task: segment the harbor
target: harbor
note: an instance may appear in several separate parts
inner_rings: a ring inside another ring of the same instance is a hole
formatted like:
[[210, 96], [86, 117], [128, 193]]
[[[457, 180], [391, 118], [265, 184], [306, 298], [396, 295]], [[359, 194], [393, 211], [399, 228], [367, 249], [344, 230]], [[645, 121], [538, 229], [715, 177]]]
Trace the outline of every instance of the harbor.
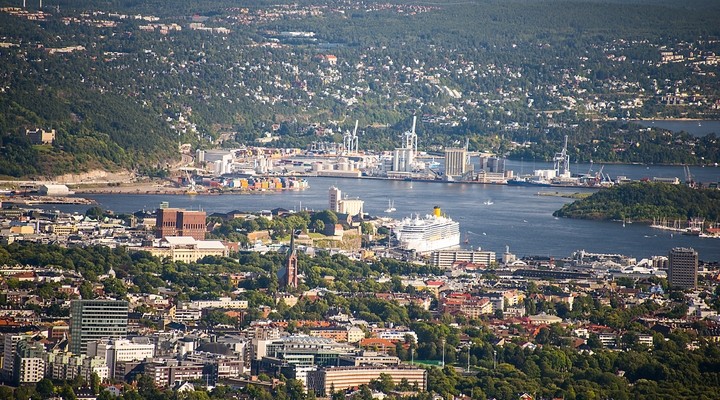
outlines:
[[[140, 210], [155, 210], [162, 201], [168, 201], [171, 207], [227, 213], [234, 210], [253, 211], [281, 208], [293, 211], [308, 210], [323, 210], [328, 208], [328, 187], [335, 186], [346, 188], [347, 192], [359, 195], [364, 202], [364, 212], [369, 216], [398, 219], [427, 214], [437, 205], [442, 208], [444, 214], [459, 224], [463, 247], [501, 252], [508, 246], [514, 254], [550, 257], [563, 257], [579, 249], [599, 253], [620, 253], [638, 257], [666, 254], [673, 247], [694, 247], [704, 260], [720, 261], [720, 247], [715, 239], [676, 234], [651, 228], [648, 224], [634, 223], [623, 226], [622, 222], [578, 220], [552, 217], [552, 213], [574, 199], [557, 196], [537, 196], [538, 188], [503, 185], [460, 185], [452, 183], [433, 183], [396, 180], [358, 179], [343, 179], [323, 177], [308, 177], [308, 189], [298, 191], [262, 192], [249, 196], [171, 196], [148, 194], [93, 194], [84, 196], [97, 202], [100, 207], [120, 213], [130, 213]], [[84, 213], [88, 207], [80, 205], [47, 205], [47, 209]], [[632, 176], [639, 175], [645, 170], [645, 166], [625, 166], [625, 174]], [[572, 188], [555, 188], [552, 192], [572, 194], [578, 191]], [[397, 211], [384, 213], [391, 202]]]

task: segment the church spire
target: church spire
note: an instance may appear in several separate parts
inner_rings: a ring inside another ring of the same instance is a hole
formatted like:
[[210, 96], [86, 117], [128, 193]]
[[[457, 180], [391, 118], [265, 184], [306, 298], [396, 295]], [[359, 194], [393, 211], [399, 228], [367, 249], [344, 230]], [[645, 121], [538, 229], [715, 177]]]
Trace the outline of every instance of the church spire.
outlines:
[[285, 264], [285, 271], [282, 281], [283, 286], [286, 290], [290, 289], [294, 289], [298, 287], [298, 265], [297, 252], [294, 241], [295, 233], [293, 230], [291, 233], [290, 246]]

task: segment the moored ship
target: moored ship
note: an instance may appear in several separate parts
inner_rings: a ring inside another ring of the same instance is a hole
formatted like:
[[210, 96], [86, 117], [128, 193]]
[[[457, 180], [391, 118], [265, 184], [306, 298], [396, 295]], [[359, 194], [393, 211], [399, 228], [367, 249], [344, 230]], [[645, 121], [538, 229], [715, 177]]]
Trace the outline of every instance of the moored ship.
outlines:
[[400, 247], [406, 250], [413, 250], [419, 253], [426, 253], [441, 249], [458, 247], [460, 243], [460, 234], [459, 223], [443, 215], [440, 208], [436, 206], [432, 215], [427, 215], [421, 219], [418, 215], [416, 218], [406, 218], [399, 223], [395, 228], [393, 232], [400, 243]]

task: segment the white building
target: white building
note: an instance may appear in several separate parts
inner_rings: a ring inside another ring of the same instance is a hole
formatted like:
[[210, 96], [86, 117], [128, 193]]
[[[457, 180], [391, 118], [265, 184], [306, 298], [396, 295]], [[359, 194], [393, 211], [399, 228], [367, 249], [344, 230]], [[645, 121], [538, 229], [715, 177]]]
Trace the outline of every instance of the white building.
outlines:
[[454, 263], [459, 261], [463, 262], [467, 262], [475, 264], [481, 264], [487, 266], [496, 261], [496, 256], [495, 252], [488, 251], [460, 250], [440, 250], [432, 253], [431, 258], [431, 263], [434, 267], [438, 267], [446, 269], [451, 268]]
[[196, 160], [198, 164], [206, 163], [207, 166], [212, 168], [214, 175], [218, 176], [232, 172], [232, 166], [234, 159], [233, 152], [228, 150], [197, 150], [196, 155]]
[[155, 352], [155, 346], [151, 343], [145, 343], [137, 342], [125, 339], [109, 339], [88, 343], [87, 355], [90, 357], [95, 356], [103, 358], [108, 368], [108, 372], [109, 376], [114, 376], [116, 363], [118, 362], [129, 361], [140, 361], [154, 356]]
[[408, 335], [414, 338], [414, 340], [417, 344], [418, 338], [417, 334], [411, 330], [382, 330], [375, 332], [376, 337], [381, 339], [392, 340], [404, 341], [406, 336]]
[[86, 381], [90, 381], [93, 373], [98, 375], [102, 382], [109, 379], [109, 369], [105, 361], [102, 357], [85, 357], [81, 367], [80, 374]]
[[192, 321], [198, 321], [202, 316], [202, 310], [198, 309], [189, 308], [189, 306], [185, 305], [182, 307], [177, 307], [175, 313], [175, 321], [185, 322]]
[[162, 258], [169, 258], [173, 261], [181, 261], [187, 263], [194, 262], [202, 258], [207, 256], [226, 257], [229, 253], [228, 249], [221, 241], [213, 240], [197, 240], [189, 236], [168, 236], [159, 240], [151, 247], [145, 247], [137, 248], [137, 250], [148, 251], [154, 256]]
[[38, 189], [38, 194], [45, 196], [66, 196], [72, 194], [69, 189], [66, 185], [52, 184], [43, 184]]
[[45, 370], [45, 363], [43, 359], [38, 357], [24, 357], [17, 360], [19, 364], [17, 367], [18, 374], [17, 375], [17, 382], [21, 384], [30, 383], [36, 383], [44, 378]]
[[339, 204], [342, 197], [342, 193], [340, 189], [334, 186], [329, 187], [329, 209], [337, 214], [339, 211]]
[[392, 172], [405, 172], [407, 173], [412, 172], [415, 161], [415, 153], [414, 149], [410, 148], [396, 148], [394, 151], [393, 157]]
[[233, 300], [229, 297], [221, 297], [217, 300], [198, 300], [185, 303], [186, 302], [181, 303], [181, 308], [186, 306], [192, 309], [217, 308], [234, 309], [248, 309], [248, 301], [244, 300]]
[[4, 349], [2, 366], [3, 368], [3, 374], [7, 380], [12, 378], [14, 370], [14, 363], [17, 346], [19, 342], [26, 339], [30, 339], [33, 335], [25, 334], [21, 334], [5, 333], [3, 340]]
[[331, 186], [329, 190], [329, 209], [335, 213], [346, 214], [353, 216], [363, 214], [364, 201], [359, 199], [354, 199], [342, 198], [342, 191], [334, 186]]

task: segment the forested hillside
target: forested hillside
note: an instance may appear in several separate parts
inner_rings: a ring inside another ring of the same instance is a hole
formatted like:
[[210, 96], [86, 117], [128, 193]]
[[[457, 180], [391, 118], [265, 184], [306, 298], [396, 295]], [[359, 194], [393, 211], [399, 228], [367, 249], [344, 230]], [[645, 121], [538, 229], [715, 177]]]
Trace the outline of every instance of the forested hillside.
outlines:
[[[422, 117], [418, 128], [421, 148], [432, 150], [470, 140], [471, 149], [499, 152], [517, 158], [546, 159], [569, 134], [572, 159], [619, 162], [696, 163], [719, 161], [716, 137], [700, 139], [648, 130], [615, 119], [656, 118], [718, 118], [720, 99], [716, 54], [720, 53], [720, 6], [711, 0], [678, 4], [668, 1], [493, 1], [477, 3], [359, 3], [334, 1], [241, 4], [219, 0], [201, 3], [182, 0], [169, 5], [166, 1], [47, 2], [40, 15], [34, 2], [25, 12], [7, 8], [0, 15], [0, 145], [8, 156], [0, 159], [0, 175], [20, 176], [49, 175], [98, 168], [110, 169], [155, 167], [177, 157], [178, 141], [208, 148], [219, 137], [227, 138], [225, 146], [247, 145], [271, 132], [280, 138], [275, 146], [304, 146], [314, 141], [339, 141], [339, 134], [360, 119], [362, 148], [384, 151], [399, 144], [399, 133], [409, 128], [413, 114]], [[57, 139], [52, 145], [32, 146], [23, 133], [29, 128], [57, 129]], [[661, 58], [661, 52], [671, 52], [671, 61]], [[1, 1], [2, 6], [15, 7], [17, 2]]]

